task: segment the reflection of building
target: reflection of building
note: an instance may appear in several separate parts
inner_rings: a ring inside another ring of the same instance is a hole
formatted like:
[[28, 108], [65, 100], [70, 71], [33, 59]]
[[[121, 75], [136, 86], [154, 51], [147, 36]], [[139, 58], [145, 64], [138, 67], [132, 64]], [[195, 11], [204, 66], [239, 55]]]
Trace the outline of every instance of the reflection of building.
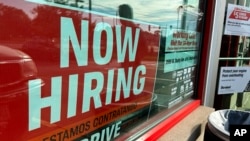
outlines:
[[182, 5], [177, 8], [178, 17], [177, 20], [177, 28], [185, 29], [190, 30], [194, 30], [198, 27], [196, 27], [197, 25], [197, 21], [198, 23], [201, 19], [203, 15], [203, 12], [200, 11], [200, 9], [198, 9], [191, 5]]
[[85, 7], [84, 4], [84, 0], [68, 0], [68, 5], [80, 8], [84, 8]]
[[68, 5], [73, 7], [84, 8], [85, 7], [84, 0], [47, 0], [45, 1], [57, 3], [59, 4]]

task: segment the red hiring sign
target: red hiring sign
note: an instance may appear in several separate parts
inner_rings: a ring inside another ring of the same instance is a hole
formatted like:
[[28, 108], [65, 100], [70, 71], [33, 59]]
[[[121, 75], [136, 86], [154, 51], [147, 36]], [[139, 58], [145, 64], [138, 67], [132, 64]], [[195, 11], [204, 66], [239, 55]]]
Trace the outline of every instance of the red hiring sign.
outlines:
[[[92, 133], [95, 138], [106, 138], [118, 136], [122, 123], [123, 118], [150, 105], [152, 101], [154, 82], [156, 67], [146, 64], [150, 63], [157, 64], [158, 52], [152, 53], [148, 52], [148, 46], [152, 45], [159, 46], [159, 35], [151, 32], [146, 29], [140, 28], [141, 24], [123, 20], [119, 22], [112, 22], [119, 20], [113, 18], [70, 10], [46, 6], [37, 6], [38, 17], [31, 20], [32, 23], [28, 29], [29, 35], [24, 31], [22, 36], [15, 42], [18, 46], [12, 46], [13, 38], [5, 40], [10, 46], [6, 47], [15, 52], [23, 52], [29, 55], [30, 57], [24, 54], [19, 58], [7, 53], [3, 58], [10, 69], [16, 67], [15, 74], [21, 74], [20, 76], [25, 77], [16, 85], [11, 87], [6, 80], [5, 88], [1, 87], [1, 104], [0, 108], [1, 112], [5, 114], [4, 118], [0, 118], [1, 123], [5, 123], [0, 130], [0, 138], [3, 140], [65, 140], [63, 141], [76, 139], [89, 140], [85, 136]], [[14, 74], [3, 75], [1, 79], [9, 80]], [[47, 15], [51, 15], [49, 21], [39, 20], [47, 18]], [[21, 59], [15, 64], [11, 58]], [[24, 55], [28, 58], [23, 61]], [[24, 64], [21, 68], [20, 69], [20, 64]], [[33, 70], [35, 75], [31, 75]], [[10, 133], [15, 133], [15, 135], [10, 135]], [[8, 69], [6, 66], [2, 69]], [[145, 40], [149, 38], [153, 40]]]

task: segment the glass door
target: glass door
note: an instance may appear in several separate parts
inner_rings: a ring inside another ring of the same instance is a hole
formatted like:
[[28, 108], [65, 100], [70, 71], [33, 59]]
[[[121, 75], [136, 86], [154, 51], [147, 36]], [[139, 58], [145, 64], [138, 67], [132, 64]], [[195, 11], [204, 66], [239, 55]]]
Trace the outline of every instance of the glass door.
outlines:
[[250, 29], [250, 24], [248, 24], [248, 17], [250, 9], [250, 0], [227, 0], [226, 3], [225, 13], [224, 24], [221, 43], [220, 47], [220, 51], [218, 64], [217, 81], [215, 94], [214, 105], [214, 109], [229, 109], [246, 110], [250, 110], [250, 88], [249, 90], [250, 80], [250, 35], [247, 30]]

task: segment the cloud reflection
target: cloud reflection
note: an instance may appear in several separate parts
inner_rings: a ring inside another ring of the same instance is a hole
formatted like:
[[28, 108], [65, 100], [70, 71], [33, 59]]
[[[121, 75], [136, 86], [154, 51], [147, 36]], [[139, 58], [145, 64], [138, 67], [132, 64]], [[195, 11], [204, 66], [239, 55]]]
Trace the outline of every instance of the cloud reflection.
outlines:
[[[129, 0], [123, 1], [125, 0], [91, 0], [92, 10], [98, 13], [108, 15], [117, 16], [117, 12], [119, 5], [124, 4], [129, 4], [133, 9], [134, 16], [134, 20], [160, 25], [162, 27], [166, 28], [170, 26], [174, 27], [172, 28], [178, 27], [177, 25], [179, 20], [181, 20], [180, 12], [177, 11], [178, 7], [182, 6], [184, 0], [174, 0], [176, 1], [170, 0]], [[74, 3], [75, 5], [75, 0], [26, 0], [26, 3], [22, 0], [9, 1], [5, 0], [6, 1], [1, 2], [3, 0], [0, 0], [0, 3], [2, 3], [10, 6], [14, 6], [18, 8], [22, 9], [31, 17], [35, 15], [32, 15], [31, 10], [37, 5], [31, 4], [29, 3], [32, 2], [43, 4], [45, 3], [48, 4], [52, 4], [56, 1], [67, 1], [68, 7], [69, 8], [73, 8], [71, 7]], [[89, 4], [90, 0], [79, 1], [79, 10], [89, 10]], [[199, 0], [189, 0], [188, 4], [193, 6], [194, 8], [192, 9], [198, 9]], [[21, 4], [16, 4], [19, 3]]]

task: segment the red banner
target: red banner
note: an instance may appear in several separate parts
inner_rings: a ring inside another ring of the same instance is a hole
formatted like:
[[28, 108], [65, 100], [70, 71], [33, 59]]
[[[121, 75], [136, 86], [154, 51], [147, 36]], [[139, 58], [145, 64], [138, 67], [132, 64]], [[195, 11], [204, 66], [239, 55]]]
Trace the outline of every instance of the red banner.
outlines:
[[[117, 137], [124, 120], [128, 115], [132, 115], [137, 112], [147, 109], [153, 101], [154, 80], [156, 73], [156, 65], [149, 65], [157, 63], [159, 47], [159, 34], [148, 30], [148, 25], [112, 17], [93, 14], [55, 7], [42, 5], [32, 4], [35, 10], [37, 15], [26, 23], [19, 23], [28, 25], [24, 31], [20, 31], [19, 35], [12, 34], [11, 30], [7, 31], [0, 31], [0, 36], [5, 38], [5, 40], [0, 40], [1, 50], [0, 56], [1, 60], [6, 60], [4, 65], [1, 69], [1, 80], [7, 80], [1, 82], [0, 93], [1, 91], [0, 102], [0, 136], [1, 140], [5, 140], [34, 141], [41, 140], [45, 141], [50, 140], [62, 141], [86, 138], [86, 135], [92, 135], [96, 138], [107, 139]], [[2, 20], [3, 24], [8, 25], [10, 29], [17, 24], [8, 22], [7, 18]], [[149, 49], [154, 47], [154, 53]]]

